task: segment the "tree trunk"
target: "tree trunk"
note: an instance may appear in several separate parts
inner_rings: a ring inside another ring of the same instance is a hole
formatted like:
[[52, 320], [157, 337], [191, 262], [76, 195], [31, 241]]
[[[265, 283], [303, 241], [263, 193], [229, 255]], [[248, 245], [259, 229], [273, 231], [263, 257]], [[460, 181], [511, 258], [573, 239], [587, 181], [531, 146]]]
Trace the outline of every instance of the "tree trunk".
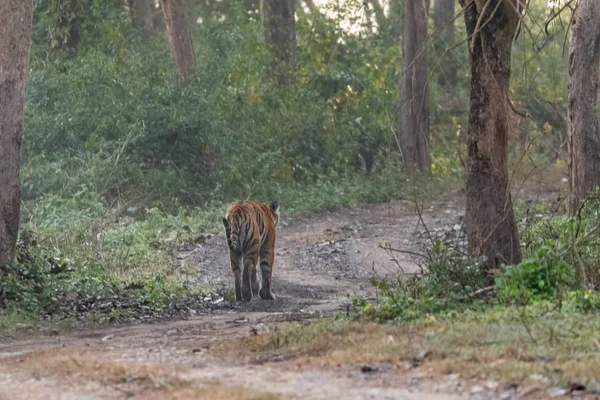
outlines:
[[427, 44], [427, 15], [425, 3], [420, 0], [405, 0], [402, 15], [402, 54], [400, 84], [400, 97], [399, 118], [400, 130], [402, 137], [402, 150], [406, 171], [412, 175], [417, 168], [421, 173], [429, 173], [430, 169], [429, 144], [429, 98]]
[[581, 0], [578, 5], [572, 21], [571, 36], [569, 44], [568, 115], [569, 154], [570, 180], [571, 188], [570, 205], [572, 210], [576, 211], [582, 201], [595, 187], [600, 185], [600, 128], [598, 116], [598, 101], [600, 58], [600, 2], [596, 0]]
[[162, 0], [162, 7], [167, 28], [170, 49], [171, 55], [177, 67], [179, 77], [187, 77], [193, 70], [195, 62], [195, 55], [187, 18], [186, 13], [185, 0]]
[[435, 0], [433, 10], [434, 29], [436, 33], [440, 32], [435, 41], [435, 52], [437, 57], [441, 57], [440, 63], [441, 69], [439, 76], [439, 84], [453, 96], [455, 95], [457, 80], [457, 66], [455, 61], [452, 57], [445, 55], [445, 50], [455, 46], [455, 30], [454, 26], [455, 8], [455, 0]]
[[471, 70], [469, 125], [467, 134], [466, 199], [465, 229], [467, 234], [469, 254], [473, 256], [487, 256], [486, 267], [492, 269], [503, 263], [509, 265], [518, 263], [521, 259], [519, 240], [513, 209], [509, 185], [507, 161], [507, 145], [509, 134], [509, 85], [511, 69], [511, 47], [520, 17], [517, 11], [519, 0], [460, 0], [464, 12], [467, 31]]
[[154, 23], [153, 19], [154, 15], [153, 12], [155, 8], [154, 1], [152, 0], [132, 0], [131, 3], [132, 20], [134, 28], [143, 30], [146, 34], [152, 34], [154, 31]]
[[30, 53], [33, 5], [32, 0], [1, 0], [0, 5], [0, 182], [0, 267], [13, 260], [15, 255], [15, 247], [18, 234], [20, 213], [20, 181], [19, 177], [20, 163], [20, 148], [22, 139], [25, 92]]
[[279, 87], [295, 81], [291, 70], [295, 66], [296, 58], [295, 6], [295, 0], [261, 0], [260, 4], [261, 26], [261, 34], [263, 42], [273, 53], [274, 59], [271, 66], [271, 78]]

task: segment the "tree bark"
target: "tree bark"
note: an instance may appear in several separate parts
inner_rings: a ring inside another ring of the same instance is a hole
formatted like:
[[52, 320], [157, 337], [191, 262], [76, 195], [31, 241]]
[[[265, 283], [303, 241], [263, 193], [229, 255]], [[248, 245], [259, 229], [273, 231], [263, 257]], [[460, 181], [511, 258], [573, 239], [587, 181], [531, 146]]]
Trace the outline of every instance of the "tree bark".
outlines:
[[261, 0], [260, 4], [261, 26], [261, 34], [263, 43], [273, 52], [274, 59], [271, 65], [271, 78], [279, 87], [295, 81], [291, 70], [295, 67], [296, 59], [295, 5], [295, 0]]
[[162, 0], [161, 2], [168, 33], [168, 37], [171, 55], [177, 67], [179, 77], [187, 77], [193, 70], [195, 62], [195, 55], [191, 36], [188, 24], [188, 20], [186, 14], [185, 0]]
[[445, 50], [455, 46], [455, 30], [454, 26], [455, 8], [455, 0], [435, 0], [432, 15], [434, 23], [434, 29], [436, 33], [440, 32], [435, 41], [436, 56], [441, 57], [440, 63], [441, 69], [438, 81], [441, 86], [450, 91], [452, 96], [454, 96], [457, 82], [457, 66], [455, 61], [449, 57], [444, 57]]
[[427, 43], [428, 36], [427, 31], [427, 19], [426, 4], [420, 0], [405, 0], [402, 15], [402, 55], [401, 64], [399, 120], [403, 158], [406, 170], [409, 174], [413, 174], [417, 169], [422, 173], [429, 173], [430, 169], [429, 142], [429, 97]]
[[486, 267], [492, 269], [503, 263], [509, 265], [515, 264], [521, 261], [521, 253], [509, 185], [507, 161], [507, 145], [509, 134], [509, 85], [511, 70], [511, 46], [519, 21], [519, 0], [459, 0], [463, 9], [468, 38], [471, 72], [469, 124], [467, 138], [466, 193], [466, 206], [465, 225], [468, 241], [468, 251], [473, 256], [487, 256]]
[[572, 20], [571, 35], [569, 45], [568, 114], [569, 162], [571, 191], [570, 192], [570, 206], [572, 211], [576, 211], [582, 201], [595, 187], [600, 185], [600, 128], [597, 110], [598, 106], [600, 63], [600, 2], [596, 0], [580, 0]]
[[25, 92], [30, 54], [33, 4], [32, 0], [2, 0], [0, 4], [0, 267], [13, 260], [15, 255], [15, 246], [18, 235], [20, 212], [20, 181], [19, 177], [20, 163], [20, 148], [22, 139]]
[[134, 28], [141, 29], [146, 33], [151, 35], [154, 31], [154, 14], [153, 12], [155, 8], [153, 0], [132, 0], [131, 3], [132, 20]]

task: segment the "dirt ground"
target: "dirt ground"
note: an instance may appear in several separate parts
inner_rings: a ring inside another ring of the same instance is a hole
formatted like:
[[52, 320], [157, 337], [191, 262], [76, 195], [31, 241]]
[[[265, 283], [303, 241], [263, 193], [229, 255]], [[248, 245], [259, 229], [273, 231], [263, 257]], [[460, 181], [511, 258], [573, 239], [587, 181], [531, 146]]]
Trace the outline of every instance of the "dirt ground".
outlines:
[[[292, 218], [283, 217], [278, 233], [274, 278], [275, 301], [262, 301], [255, 297], [252, 302], [200, 313], [185, 320], [87, 330], [67, 334], [55, 333], [23, 339], [0, 339], [0, 399], [194, 399], [405, 399], [520, 399], [515, 388], [472, 386], [455, 376], [410, 376], [391, 364], [364, 369], [354, 366], [323, 368], [302, 365], [282, 357], [258, 361], [243, 357], [223, 357], [211, 350], [216, 343], [227, 339], [244, 337], [271, 329], [279, 323], [301, 321], [327, 317], [350, 306], [352, 296], [359, 295], [371, 298], [376, 295], [368, 282], [372, 275], [395, 278], [400, 267], [408, 274], [419, 272], [418, 256], [402, 253], [395, 254], [395, 260], [377, 245], [385, 241], [393, 248], [419, 253], [432, 237], [453, 240], [459, 235], [464, 207], [462, 191], [455, 192], [421, 201], [422, 217], [427, 229], [419, 221], [413, 200], [402, 200]], [[197, 279], [224, 292], [231, 291], [232, 284], [224, 235], [220, 234], [202, 238], [177, 250], [174, 256], [179, 268], [197, 267]], [[529, 190], [519, 193], [521, 199], [535, 200], [540, 194], [533, 184]], [[556, 189], [544, 191], [543, 196], [553, 198], [564, 184], [559, 182]], [[214, 302], [227, 303], [219, 298]]]

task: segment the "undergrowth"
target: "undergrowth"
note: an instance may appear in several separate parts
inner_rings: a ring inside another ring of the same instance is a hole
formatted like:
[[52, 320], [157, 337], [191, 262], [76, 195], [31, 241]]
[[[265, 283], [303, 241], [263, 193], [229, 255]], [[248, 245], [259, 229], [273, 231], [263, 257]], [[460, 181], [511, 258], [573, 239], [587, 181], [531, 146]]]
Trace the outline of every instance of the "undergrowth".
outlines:
[[527, 202], [517, 208], [523, 252], [523, 261], [517, 265], [503, 266], [498, 270], [489, 273], [480, 267], [484, 259], [473, 259], [466, 256], [464, 249], [454, 241], [437, 240], [424, 256], [423, 273], [409, 278], [402, 276], [395, 282], [388, 282], [372, 279], [371, 283], [380, 293], [378, 300], [370, 302], [362, 298], [355, 298], [354, 305], [358, 308], [360, 317], [381, 322], [391, 321], [402, 322], [421, 319], [431, 315], [447, 316], [471, 312], [485, 313], [498, 307], [513, 307], [524, 309], [539, 303], [552, 304], [555, 309], [570, 312], [600, 312], [600, 296], [597, 291], [600, 280], [600, 230], [600, 201], [597, 194], [592, 194], [575, 215], [556, 213], [552, 210], [561, 204], [537, 204]]

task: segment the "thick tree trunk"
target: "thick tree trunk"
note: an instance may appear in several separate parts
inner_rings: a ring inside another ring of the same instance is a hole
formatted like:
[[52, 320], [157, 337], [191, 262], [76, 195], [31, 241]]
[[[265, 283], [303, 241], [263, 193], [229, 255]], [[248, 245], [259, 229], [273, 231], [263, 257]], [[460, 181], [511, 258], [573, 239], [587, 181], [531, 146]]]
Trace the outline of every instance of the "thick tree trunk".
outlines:
[[295, 0], [261, 0], [260, 4], [261, 26], [261, 34], [263, 42], [273, 53], [274, 59], [271, 68], [271, 76], [273, 81], [279, 86], [285, 85], [294, 81], [292, 70], [295, 65], [296, 59], [296, 42], [295, 19]]
[[188, 20], [186, 14], [185, 0], [162, 0], [161, 2], [168, 33], [169, 43], [171, 55], [177, 67], [179, 77], [187, 77], [193, 70], [195, 62], [195, 55], [191, 36], [188, 24]]
[[25, 90], [29, 62], [33, 8], [33, 0], [1, 0], [0, 5], [0, 267], [13, 260], [15, 253], [15, 246], [18, 234], [20, 213], [20, 181], [19, 177], [20, 163], [20, 148], [22, 139]]
[[132, 0], [130, 4], [131, 6], [132, 18], [133, 26], [138, 29], [142, 30], [148, 34], [154, 33], [154, 12], [155, 8], [153, 0]]
[[457, 66], [455, 61], [449, 56], [444, 56], [445, 50], [455, 46], [455, 31], [454, 27], [455, 7], [455, 0], [435, 0], [433, 8], [434, 31], [440, 33], [435, 42], [435, 52], [438, 57], [443, 57], [440, 61], [440, 67], [439, 82], [442, 87], [451, 92], [451, 95], [454, 96], [457, 82]]
[[600, 127], [598, 113], [598, 108], [600, 61], [600, 2], [596, 0], [581, 0], [573, 17], [569, 47], [568, 114], [569, 160], [571, 189], [570, 204], [571, 208], [574, 212], [591, 190], [600, 185]]
[[466, 169], [466, 206], [465, 225], [468, 241], [469, 253], [474, 256], [487, 256], [487, 268], [494, 268], [503, 263], [510, 265], [520, 262], [521, 256], [518, 233], [514, 216], [509, 184], [507, 162], [507, 143], [509, 135], [509, 85], [511, 69], [511, 46], [519, 21], [518, 0], [459, 0], [464, 9], [467, 30], [471, 70], [469, 125], [467, 139], [468, 157]]
[[402, 151], [406, 170], [409, 174], [413, 174], [417, 168], [421, 173], [429, 173], [430, 168], [429, 145], [429, 98], [427, 44], [427, 19], [426, 4], [420, 0], [405, 0], [402, 17], [402, 59], [401, 63], [399, 120], [401, 136]]

